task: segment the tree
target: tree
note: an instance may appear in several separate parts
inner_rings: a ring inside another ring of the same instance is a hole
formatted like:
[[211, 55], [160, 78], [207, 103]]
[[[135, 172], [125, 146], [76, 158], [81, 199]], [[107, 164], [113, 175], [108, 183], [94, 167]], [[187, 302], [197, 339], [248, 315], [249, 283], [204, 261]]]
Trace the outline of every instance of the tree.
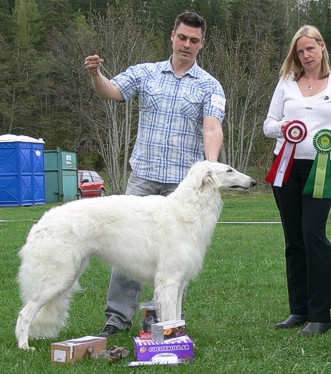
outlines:
[[9, 44], [5, 40], [1, 33], [0, 36], [0, 47], [2, 52], [0, 55], [0, 75], [1, 79], [0, 90], [0, 116], [1, 132], [6, 134], [11, 132], [13, 121], [13, 111], [10, 104], [11, 88], [10, 76], [9, 71], [10, 48]]
[[85, 15], [87, 16], [91, 11], [100, 12], [105, 12], [109, 3], [111, 6], [113, 2], [114, 4], [114, 0], [69, 0], [69, 3], [71, 7], [75, 13], [80, 12]]
[[186, 9], [196, 11], [207, 20], [208, 26], [206, 43], [199, 56], [200, 65], [220, 80], [224, 87], [227, 99], [226, 114], [224, 125], [225, 140], [222, 158], [242, 170], [252, 163], [266, 165], [266, 153], [270, 158], [272, 145], [264, 138], [261, 129], [277, 79], [279, 68], [287, 53], [290, 41], [297, 30], [304, 23], [314, 24], [320, 29], [329, 49], [331, 44], [331, 0], [323, 0], [149, 0], [1, 0], [0, 8], [0, 131], [45, 138], [47, 149], [58, 147], [78, 151], [79, 160], [91, 166], [105, 165], [116, 192], [123, 191], [126, 179], [127, 162], [137, 127], [137, 104], [134, 100], [129, 104], [115, 103], [98, 99], [91, 87], [89, 76], [83, 68], [84, 57], [96, 52], [106, 59], [104, 66], [112, 77], [132, 64], [168, 58], [171, 51], [170, 35], [176, 15]]
[[44, 124], [39, 123], [40, 115], [40, 95], [47, 75], [48, 67], [43, 57], [35, 48], [40, 42], [40, 32], [42, 28], [39, 15], [37, 4], [34, 0], [19, 0], [15, 3], [14, 14], [14, 18], [17, 28], [17, 37], [13, 42], [9, 51], [5, 43], [3, 41], [1, 67], [6, 73], [2, 75], [1, 84], [1, 97], [0, 102], [2, 126], [5, 132], [10, 133], [29, 135], [36, 137], [43, 137], [40, 133], [44, 131]]
[[83, 68], [83, 61], [87, 55], [97, 53], [104, 58], [105, 62], [104, 74], [110, 78], [134, 64], [151, 60], [157, 50], [156, 36], [154, 35], [151, 21], [147, 14], [141, 12], [131, 5], [120, 9], [109, 6], [105, 15], [91, 13], [86, 25], [80, 16], [75, 29], [71, 29], [62, 35], [58, 34], [57, 40], [53, 40], [52, 47], [52, 52], [56, 59], [58, 75], [57, 80], [58, 84], [56, 97], [57, 105], [64, 105], [74, 118], [69, 126], [76, 136], [75, 145], [77, 149], [85, 148], [91, 150], [95, 150], [100, 154], [111, 183], [113, 193], [123, 192], [126, 184], [129, 151], [130, 153], [137, 125], [137, 103], [133, 101], [129, 103], [117, 103], [112, 101], [99, 99], [92, 89], [90, 78]]
[[12, 10], [8, 0], [2, 0], [0, 4], [0, 33], [7, 42], [13, 42], [15, 38], [16, 34], [16, 26], [14, 20], [12, 16]]
[[15, 4], [14, 15], [15, 20], [17, 25], [17, 46], [22, 49], [26, 49], [34, 47], [38, 44], [40, 40], [41, 30], [41, 25], [39, 13], [36, 1], [34, 0], [17, 0]]
[[221, 81], [226, 95], [226, 115], [224, 123], [225, 139], [221, 157], [223, 161], [244, 172], [249, 163], [255, 140], [260, 134], [261, 125], [264, 119], [269, 100], [270, 87], [274, 85], [274, 76], [271, 80], [269, 58], [273, 46], [267, 37], [262, 38], [257, 34], [247, 34], [244, 27], [238, 30], [236, 39], [232, 40], [230, 36], [214, 29], [207, 50], [203, 53], [202, 60], [204, 67]]
[[330, 50], [331, 47], [331, 0], [310, 0], [308, 5], [307, 14], [304, 19], [304, 23], [312, 24], [319, 28], [326, 43]]

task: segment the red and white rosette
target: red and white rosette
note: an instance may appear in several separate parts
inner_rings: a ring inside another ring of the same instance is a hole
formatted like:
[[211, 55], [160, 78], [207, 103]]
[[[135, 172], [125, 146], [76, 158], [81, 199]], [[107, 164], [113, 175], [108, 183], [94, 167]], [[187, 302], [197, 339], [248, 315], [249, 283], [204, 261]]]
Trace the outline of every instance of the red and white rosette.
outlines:
[[282, 186], [282, 184], [287, 182], [292, 167], [296, 146], [296, 145], [305, 139], [307, 135], [307, 128], [303, 121], [295, 120], [288, 123], [283, 129], [283, 133], [285, 141], [272, 166], [270, 171], [265, 180], [275, 186], [280, 187]]

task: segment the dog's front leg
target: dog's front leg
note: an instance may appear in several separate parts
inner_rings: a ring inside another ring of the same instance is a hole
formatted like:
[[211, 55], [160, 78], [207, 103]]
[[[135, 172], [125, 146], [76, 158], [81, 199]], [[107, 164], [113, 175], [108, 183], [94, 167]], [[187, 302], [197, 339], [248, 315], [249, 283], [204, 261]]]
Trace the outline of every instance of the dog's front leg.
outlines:
[[185, 296], [185, 291], [187, 288], [187, 282], [185, 281], [183, 281], [179, 288], [177, 299], [176, 314], [176, 318], [177, 320], [181, 320], [182, 318], [182, 312], [183, 304]]
[[[168, 279], [162, 279], [161, 277], [155, 279], [154, 296], [154, 300], [161, 303], [161, 320], [164, 321], [173, 320], [177, 319], [178, 307], [179, 294], [180, 288], [180, 282], [175, 280], [174, 278]], [[181, 302], [179, 302], [179, 316], [181, 313]]]

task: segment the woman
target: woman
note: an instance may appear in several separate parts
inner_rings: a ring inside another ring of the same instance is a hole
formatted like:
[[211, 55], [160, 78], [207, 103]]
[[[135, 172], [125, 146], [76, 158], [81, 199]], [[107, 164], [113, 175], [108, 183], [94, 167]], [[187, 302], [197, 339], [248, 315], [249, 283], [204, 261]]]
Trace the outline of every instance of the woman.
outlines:
[[283, 134], [284, 127], [291, 121], [300, 121], [304, 123], [307, 129], [307, 136], [297, 144], [291, 170], [287, 181], [278, 186], [273, 186], [274, 197], [282, 220], [286, 249], [285, 253], [290, 315], [285, 321], [276, 324], [276, 328], [289, 328], [302, 325], [309, 322], [299, 333], [308, 336], [316, 334], [323, 334], [331, 328], [330, 317], [331, 273], [331, 245], [326, 236], [326, 225], [331, 203], [331, 198], [316, 198], [311, 195], [302, 194], [317, 152], [313, 142], [314, 136], [320, 129], [331, 129], [331, 99], [330, 64], [327, 48], [319, 31], [316, 27], [305, 25], [299, 29], [292, 39], [289, 51], [280, 71], [280, 79], [273, 96], [267, 117], [264, 123], [264, 133], [266, 137], [278, 139], [274, 150], [275, 158], [280, 151], [285, 141]]

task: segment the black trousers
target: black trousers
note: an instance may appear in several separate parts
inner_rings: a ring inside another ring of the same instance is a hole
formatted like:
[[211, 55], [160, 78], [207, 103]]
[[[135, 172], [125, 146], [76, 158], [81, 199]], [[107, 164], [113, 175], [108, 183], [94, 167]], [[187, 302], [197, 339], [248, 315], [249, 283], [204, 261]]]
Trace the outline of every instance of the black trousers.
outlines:
[[331, 276], [331, 245], [326, 235], [326, 225], [331, 204], [331, 198], [314, 198], [310, 195], [303, 195], [302, 192], [307, 180], [313, 161], [309, 160], [295, 160], [287, 183], [283, 183], [282, 187], [272, 187], [276, 203], [279, 210], [284, 231], [286, 266], [290, 314], [309, 315], [309, 322], [330, 322]]

